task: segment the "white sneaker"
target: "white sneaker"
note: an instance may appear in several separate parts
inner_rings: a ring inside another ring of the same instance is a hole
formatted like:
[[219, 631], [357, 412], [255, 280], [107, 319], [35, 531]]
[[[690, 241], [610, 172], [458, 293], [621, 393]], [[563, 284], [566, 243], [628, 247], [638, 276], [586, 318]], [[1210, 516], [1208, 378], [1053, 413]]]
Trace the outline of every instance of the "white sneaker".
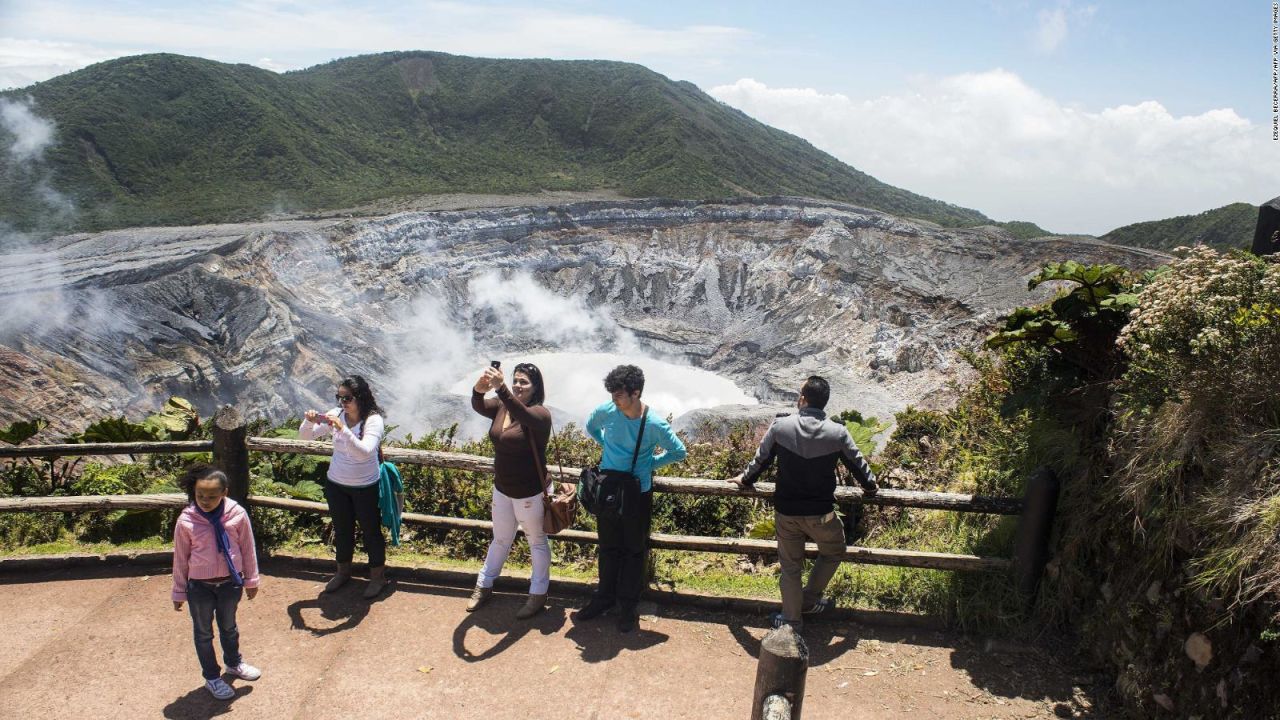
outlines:
[[240, 664], [234, 667], [226, 667], [227, 673], [243, 680], [249, 681], [258, 680], [261, 676], [261, 670], [245, 662], [241, 662]]
[[235, 667], [228, 667], [227, 672], [228, 675], [235, 675], [242, 680], [255, 680], [261, 678], [262, 671], [244, 661]]
[[206, 680], [206, 688], [216, 699], [223, 700], [227, 700], [232, 698], [236, 695], [234, 689], [219, 677], [214, 679]]

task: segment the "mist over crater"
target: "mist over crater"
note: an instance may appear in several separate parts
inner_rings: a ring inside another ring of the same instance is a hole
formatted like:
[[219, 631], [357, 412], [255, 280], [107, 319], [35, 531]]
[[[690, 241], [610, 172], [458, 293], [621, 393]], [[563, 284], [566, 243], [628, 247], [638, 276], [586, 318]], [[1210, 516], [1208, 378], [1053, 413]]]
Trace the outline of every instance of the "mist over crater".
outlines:
[[[1076, 238], [1018, 240], [995, 228], [952, 230], [841, 204], [789, 198], [766, 198], [728, 202], [624, 201], [447, 212], [413, 212], [375, 218], [123, 230], [58, 238], [45, 253], [0, 258], [0, 298], [8, 318], [0, 329], [0, 387], [18, 401], [0, 409], [3, 422], [39, 415], [70, 431], [105, 413], [149, 411], [171, 394], [189, 398], [206, 414], [223, 402], [274, 420], [330, 405], [334, 381], [346, 373], [364, 373], [402, 432], [475, 421], [461, 393], [490, 359], [541, 361], [556, 372], [549, 404], [563, 412], [558, 425], [607, 398], [599, 381], [613, 358], [629, 358], [650, 372], [646, 395], [657, 412], [679, 416], [704, 403], [730, 406], [788, 404], [806, 375], [823, 374], [833, 382], [832, 409], [852, 408], [884, 418], [908, 405], [946, 405], [967, 370], [955, 351], [976, 348], [1000, 314], [1043, 296], [1028, 294], [1024, 278], [1045, 262], [1064, 258], [1148, 268], [1167, 259], [1161, 254]], [[678, 380], [681, 366], [711, 373]]]

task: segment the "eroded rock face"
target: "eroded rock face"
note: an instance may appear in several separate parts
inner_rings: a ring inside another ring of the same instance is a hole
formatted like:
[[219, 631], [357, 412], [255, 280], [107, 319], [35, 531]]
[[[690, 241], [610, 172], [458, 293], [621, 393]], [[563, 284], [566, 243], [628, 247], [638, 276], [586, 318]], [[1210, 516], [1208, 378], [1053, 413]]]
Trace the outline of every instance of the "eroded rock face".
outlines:
[[[1046, 261], [1065, 259], [1149, 268], [1168, 259], [1162, 254], [1073, 237], [1019, 241], [995, 229], [949, 230], [848, 206], [791, 199], [761, 199], [729, 203], [635, 201], [396, 215], [372, 219], [141, 229], [61, 238], [55, 251], [0, 262], [0, 391], [15, 401], [0, 406], [0, 422], [40, 415], [55, 421], [54, 431], [74, 430], [109, 412], [150, 410], [172, 393], [191, 399], [205, 415], [221, 403], [236, 403], [245, 414], [278, 420], [308, 407], [329, 407], [333, 380], [352, 371], [369, 376], [405, 429], [448, 425], [439, 394], [491, 353], [554, 350], [625, 350], [632, 345], [726, 375], [766, 403], [788, 403], [807, 374], [823, 374], [833, 382], [832, 410], [852, 408], [885, 418], [908, 404], [935, 406], [950, 401], [949, 381], [965, 375], [955, 350], [976, 347], [1002, 312], [1040, 298], [1026, 292], [1026, 277]], [[581, 298], [562, 308], [552, 296]]]

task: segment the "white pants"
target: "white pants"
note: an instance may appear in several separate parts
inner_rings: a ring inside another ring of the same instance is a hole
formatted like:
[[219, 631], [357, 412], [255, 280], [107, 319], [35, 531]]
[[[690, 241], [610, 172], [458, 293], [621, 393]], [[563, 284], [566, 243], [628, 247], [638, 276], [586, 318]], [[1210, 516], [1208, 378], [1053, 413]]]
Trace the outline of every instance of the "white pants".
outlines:
[[485, 563], [478, 576], [478, 586], [490, 589], [500, 574], [513, 544], [518, 526], [522, 528], [530, 544], [532, 560], [532, 575], [529, 593], [537, 595], [547, 593], [549, 587], [551, 555], [548, 537], [543, 530], [543, 505], [540, 495], [519, 499], [507, 497], [494, 486], [491, 508], [494, 537], [489, 547]]

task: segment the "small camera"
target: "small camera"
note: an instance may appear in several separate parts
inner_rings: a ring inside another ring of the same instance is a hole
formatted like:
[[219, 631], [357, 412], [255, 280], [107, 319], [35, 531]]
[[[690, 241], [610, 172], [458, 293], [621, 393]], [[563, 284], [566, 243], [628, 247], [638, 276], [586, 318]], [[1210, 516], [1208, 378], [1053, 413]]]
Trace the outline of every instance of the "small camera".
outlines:
[[502, 363], [498, 360], [491, 360], [490, 362], [490, 366], [495, 369], [500, 368], [501, 364]]

